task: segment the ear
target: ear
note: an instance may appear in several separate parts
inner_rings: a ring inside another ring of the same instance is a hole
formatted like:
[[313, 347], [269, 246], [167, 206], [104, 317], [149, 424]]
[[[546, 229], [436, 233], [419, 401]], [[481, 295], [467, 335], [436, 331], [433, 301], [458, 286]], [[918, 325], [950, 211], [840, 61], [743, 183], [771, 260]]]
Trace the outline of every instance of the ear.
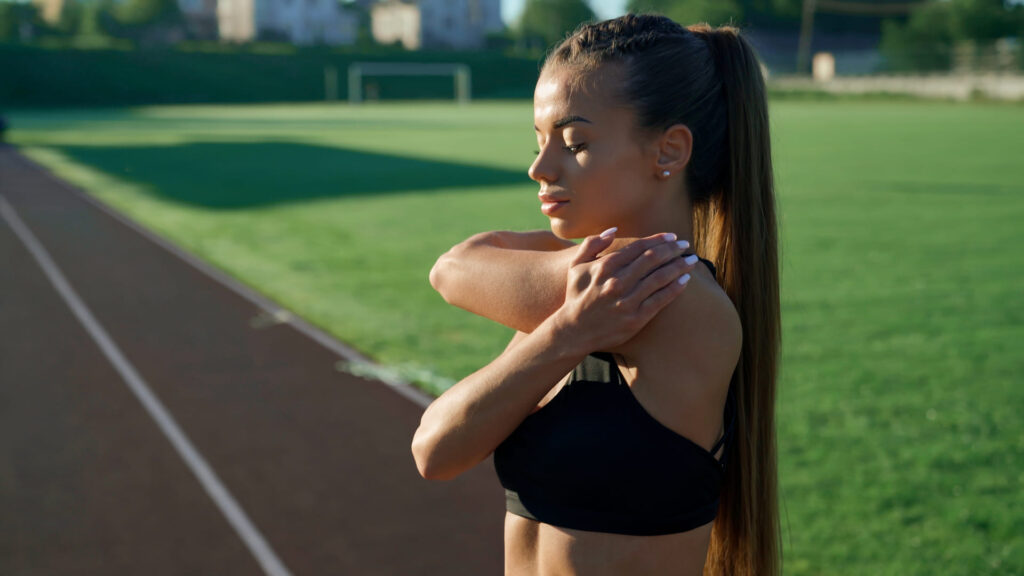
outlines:
[[664, 172], [668, 172], [672, 175], [681, 174], [687, 165], [691, 156], [693, 139], [692, 133], [686, 125], [680, 124], [675, 124], [666, 129], [657, 140], [658, 158], [655, 169], [658, 176], [663, 177]]

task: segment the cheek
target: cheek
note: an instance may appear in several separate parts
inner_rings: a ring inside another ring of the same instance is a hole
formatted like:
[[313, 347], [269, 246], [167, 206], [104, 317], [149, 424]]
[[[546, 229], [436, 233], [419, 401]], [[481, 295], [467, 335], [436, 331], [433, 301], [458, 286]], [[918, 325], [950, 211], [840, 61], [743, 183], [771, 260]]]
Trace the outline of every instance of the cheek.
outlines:
[[640, 154], [630, 146], [620, 143], [616, 143], [611, 147], [604, 147], [584, 153], [584, 157], [580, 157], [579, 164], [581, 168], [595, 172], [600, 172], [603, 177], [622, 175], [634, 176], [641, 167], [644, 161]]
[[580, 163], [579, 182], [588, 195], [614, 202], [624, 193], [636, 187], [641, 182], [636, 160], [616, 156], [605, 158], [592, 156]]

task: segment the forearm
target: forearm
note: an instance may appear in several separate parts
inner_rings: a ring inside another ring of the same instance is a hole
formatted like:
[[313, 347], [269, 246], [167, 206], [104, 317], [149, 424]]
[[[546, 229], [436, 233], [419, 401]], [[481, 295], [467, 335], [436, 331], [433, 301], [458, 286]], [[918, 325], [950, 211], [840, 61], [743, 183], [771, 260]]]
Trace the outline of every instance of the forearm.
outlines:
[[[431, 284], [448, 303], [522, 332], [531, 332], [562, 305], [565, 299], [566, 277], [569, 265], [578, 248], [574, 243], [559, 239], [549, 232], [538, 231], [525, 233], [509, 232], [491, 232], [476, 235], [457, 245], [440, 257], [430, 273]], [[616, 238], [604, 253], [614, 252], [633, 242], [636, 238]]]
[[457, 245], [440, 257], [431, 271], [430, 280], [434, 288], [451, 304], [523, 332], [531, 332], [563, 303], [565, 296], [565, 283], [569, 262], [575, 252], [575, 244], [555, 239], [550, 233], [521, 233], [493, 232], [474, 236]]
[[477, 464], [495, 450], [533, 410], [550, 389], [580, 362], [587, 353], [577, 346], [568, 344], [569, 339], [559, 337], [560, 330], [555, 319], [544, 322], [489, 364], [456, 384], [433, 402], [424, 413], [412, 443], [412, 451], [421, 475], [427, 479], [445, 480], [453, 478]]

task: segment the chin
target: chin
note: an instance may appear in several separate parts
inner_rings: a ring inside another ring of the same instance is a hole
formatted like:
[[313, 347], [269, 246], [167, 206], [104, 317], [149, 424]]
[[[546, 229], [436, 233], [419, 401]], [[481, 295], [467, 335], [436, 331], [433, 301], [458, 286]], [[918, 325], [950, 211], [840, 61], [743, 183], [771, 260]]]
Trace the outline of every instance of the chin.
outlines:
[[568, 240], [582, 239], [588, 236], [600, 234], [607, 227], [593, 230], [587, 227], [572, 224], [562, 219], [552, 219], [550, 223], [551, 230], [554, 235], [561, 239]]
[[573, 227], [563, 220], [557, 219], [552, 219], [550, 223], [551, 230], [554, 235], [563, 240], [572, 240], [586, 236], [586, 234], [578, 234]]

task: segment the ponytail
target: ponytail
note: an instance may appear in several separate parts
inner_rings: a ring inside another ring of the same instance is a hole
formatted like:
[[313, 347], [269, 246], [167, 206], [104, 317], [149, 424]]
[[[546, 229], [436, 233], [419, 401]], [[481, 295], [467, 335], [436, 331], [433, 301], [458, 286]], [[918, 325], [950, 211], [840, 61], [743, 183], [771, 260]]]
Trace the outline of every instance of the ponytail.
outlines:
[[694, 248], [716, 264], [717, 279], [738, 311], [743, 330], [742, 351], [730, 383], [737, 402], [737, 419], [734, 441], [727, 444], [725, 479], [703, 573], [715, 576], [779, 576], [781, 561], [775, 421], [776, 385], [781, 344], [778, 247], [773, 175], [764, 77], [754, 50], [734, 27], [682, 26], [663, 16], [629, 14], [612, 20], [584, 25], [551, 52], [545, 65], [571, 66], [581, 76], [609, 62], [625, 63], [627, 72], [622, 88], [622, 100], [635, 110], [640, 127], [659, 131], [676, 124], [685, 124], [693, 133], [693, 146], [686, 170], [686, 188], [693, 210]]
[[737, 433], [726, 457], [729, 466], [705, 566], [705, 575], [775, 576], [781, 573], [781, 561], [775, 419], [776, 386], [781, 342], [777, 227], [765, 84], [758, 60], [749, 44], [731, 26], [714, 29], [697, 25], [689, 30], [706, 36], [722, 83], [728, 119], [726, 164], [720, 187], [706, 201], [694, 206], [694, 236], [697, 251], [709, 254], [719, 271], [718, 279], [739, 313], [744, 332], [740, 358], [730, 385], [737, 395]]

